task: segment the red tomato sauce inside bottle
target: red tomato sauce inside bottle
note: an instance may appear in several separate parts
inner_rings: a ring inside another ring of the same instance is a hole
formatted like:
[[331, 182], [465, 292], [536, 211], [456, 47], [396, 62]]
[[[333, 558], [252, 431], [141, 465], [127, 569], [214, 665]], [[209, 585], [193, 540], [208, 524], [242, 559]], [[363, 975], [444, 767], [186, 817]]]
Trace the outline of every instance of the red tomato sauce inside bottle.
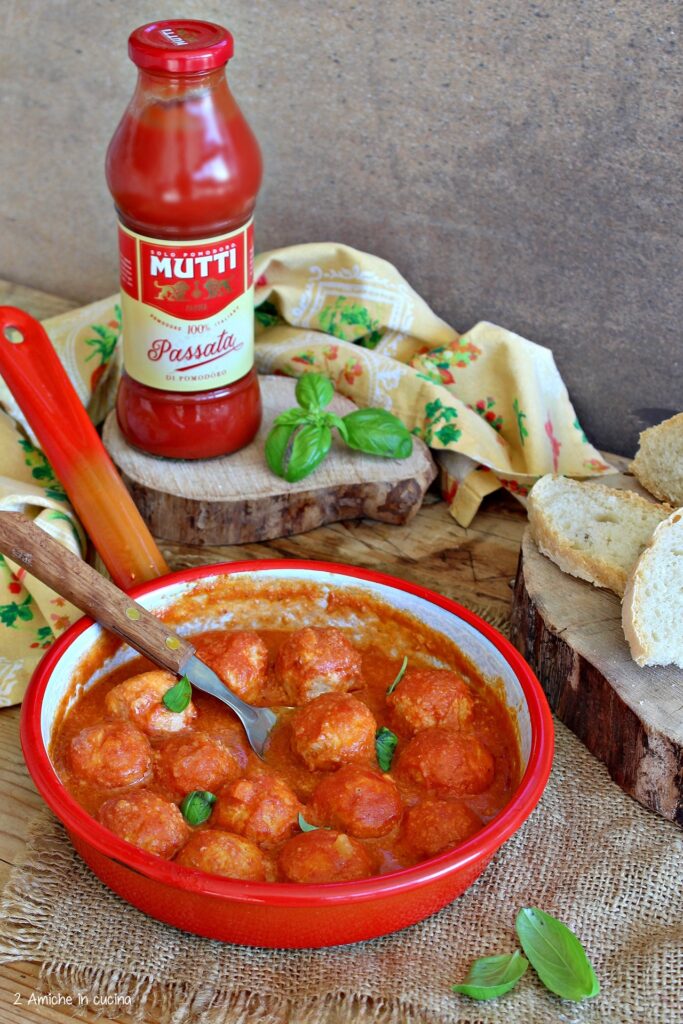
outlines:
[[106, 160], [107, 181], [120, 219], [121, 290], [123, 313], [124, 369], [117, 400], [117, 415], [122, 432], [130, 444], [154, 455], [186, 459], [205, 458], [233, 452], [252, 441], [261, 421], [261, 400], [253, 359], [253, 228], [251, 220], [263, 173], [259, 145], [229, 90], [224, 68], [234, 49], [230, 32], [206, 21], [179, 20], [153, 23], [132, 32], [128, 52], [139, 70], [137, 88], [110, 143]]

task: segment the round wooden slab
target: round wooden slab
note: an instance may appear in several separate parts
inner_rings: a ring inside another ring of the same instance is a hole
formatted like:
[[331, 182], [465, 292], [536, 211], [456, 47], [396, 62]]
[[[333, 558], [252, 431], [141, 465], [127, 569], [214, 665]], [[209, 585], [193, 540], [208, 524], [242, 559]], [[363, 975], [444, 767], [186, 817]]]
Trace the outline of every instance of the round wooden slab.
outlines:
[[511, 632], [512, 640], [537, 674], [554, 712], [608, 768], [614, 780], [640, 803], [664, 817], [683, 826], [683, 671], [673, 667], [640, 668], [632, 659], [622, 631], [620, 599], [615, 595], [562, 572], [555, 564], [539, 552], [527, 529], [523, 540], [515, 587]]
[[[243, 450], [226, 457], [202, 461], [165, 460], [149, 456], [130, 447], [120, 433], [114, 411], [110, 413], [104, 425], [103, 441], [154, 536], [194, 546], [251, 543], [308, 531], [327, 523], [363, 517], [396, 524], [408, 522], [420, 507], [425, 492], [437, 473], [427, 446], [415, 438], [412, 456], [404, 460], [389, 460], [352, 451], [336, 438], [327, 459], [307, 478], [291, 485], [272, 474], [265, 463], [264, 444], [274, 418], [281, 412], [296, 405], [294, 379], [266, 375], [260, 378], [264, 411], [262, 427], [254, 441]], [[336, 394], [329, 408], [342, 416], [356, 408], [350, 400]]]

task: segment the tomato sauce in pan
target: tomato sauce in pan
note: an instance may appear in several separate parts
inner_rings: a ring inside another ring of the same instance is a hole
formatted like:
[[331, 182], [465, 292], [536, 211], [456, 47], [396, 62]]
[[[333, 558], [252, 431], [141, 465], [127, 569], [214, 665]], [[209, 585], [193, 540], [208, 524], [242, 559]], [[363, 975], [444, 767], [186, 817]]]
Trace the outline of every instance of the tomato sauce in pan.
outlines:
[[[436, 658], [416, 633], [415, 649], [389, 653], [384, 637], [370, 633], [361, 641], [350, 629], [274, 629], [253, 631], [215, 630], [189, 637], [200, 656], [237, 690], [240, 679], [259, 680], [258, 700], [250, 690], [251, 702], [282, 709], [262, 763], [249, 747], [239, 721], [225, 705], [194, 688], [187, 725], [171, 733], [139, 732], [140, 718], [113, 715], [111, 691], [141, 673], [160, 673], [141, 657], [115, 669], [84, 692], [57, 724], [50, 757], [65, 787], [90, 814], [136, 845], [200, 870], [246, 879], [313, 882], [338, 881], [385, 873], [423, 860], [453, 847], [480, 829], [507, 804], [520, 780], [521, 770], [517, 727], [499, 688], [486, 682], [465, 657]], [[99, 767], [102, 722], [112, 733], [111, 743], [131, 743], [142, 764], [131, 785], [100, 784], [113, 760], [108, 753]], [[205, 822], [186, 821], [177, 809], [194, 790], [218, 796]], [[374, 733], [384, 727], [398, 740], [388, 771], [379, 769]], [[407, 656], [407, 670], [390, 697], [386, 695]], [[445, 694], [434, 713], [432, 686]], [[156, 698], [155, 707], [175, 726]]]

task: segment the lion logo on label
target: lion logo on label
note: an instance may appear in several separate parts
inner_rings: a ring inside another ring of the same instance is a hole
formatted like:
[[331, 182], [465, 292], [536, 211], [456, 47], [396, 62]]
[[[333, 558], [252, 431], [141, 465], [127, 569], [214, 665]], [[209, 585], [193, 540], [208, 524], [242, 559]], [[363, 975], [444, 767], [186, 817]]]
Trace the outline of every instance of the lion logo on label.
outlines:
[[156, 297], [157, 301], [181, 301], [185, 299], [190, 285], [184, 281], [179, 281], [171, 284], [162, 284], [158, 282], [153, 282], [157, 292]]

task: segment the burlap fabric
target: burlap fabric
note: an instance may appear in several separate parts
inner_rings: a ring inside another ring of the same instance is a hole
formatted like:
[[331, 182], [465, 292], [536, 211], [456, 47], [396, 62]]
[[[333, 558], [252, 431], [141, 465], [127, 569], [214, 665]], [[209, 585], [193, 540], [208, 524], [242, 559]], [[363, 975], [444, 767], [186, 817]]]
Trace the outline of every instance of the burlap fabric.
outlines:
[[[479, 881], [461, 898], [430, 919], [394, 935], [368, 942], [325, 950], [273, 951], [222, 944], [188, 935], [147, 918], [102, 886], [75, 854], [61, 826], [46, 813], [34, 823], [26, 861], [14, 871], [0, 905], [0, 962], [27, 960], [40, 962], [42, 983], [49, 992], [86, 997], [92, 1011], [96, 997], [127, 997], [126, 1011], [135, 1021], [158, 1020], [168, 1024], [463, 1024], [680, 1024], [683, 1019], [683, 837], [677, 828], [647, 812], [612, 783], [605, 769], [560, 722], [556, 722], [556, 752], [552, 776], [540, 805], [522, 829], [505, 845]], [[559, 1000], [543, 989], [531, 969], [513, 992], [491, 1003], [475, 1003], [450, 991], [451, 983], [463, 979], [473, 958], [515, 949], [514, 919], [520, 906], [537, 905], [564, 920], [582, 938], [603, 987], [598, 998], [579, 1004]], [[125, 1006], [100, 1011], [119, 1020]]]

